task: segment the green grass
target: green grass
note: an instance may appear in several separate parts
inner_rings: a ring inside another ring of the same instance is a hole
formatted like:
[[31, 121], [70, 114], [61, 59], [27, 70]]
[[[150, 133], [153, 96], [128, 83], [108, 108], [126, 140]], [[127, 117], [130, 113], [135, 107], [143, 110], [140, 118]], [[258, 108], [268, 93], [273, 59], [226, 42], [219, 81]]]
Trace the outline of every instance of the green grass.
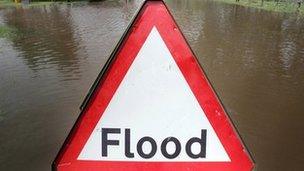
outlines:
[[1, 8], [10, 7], [20, 7], [24, 6], [27, 7], [42, 6], [46, 6], [51, 5], [56, 3], [61, 4], [63, 3], [68, 4], [83, 2], [88, 2], [88, 0], [71, 0], [69, 3], [68, 0], [36, 0], [32, 0], [29, 4], [15, 3], [14, 0], [0, 0], [0, 10]]
[[4, 114], [1, 110], [0, 108], [0, 123], [3, 119], [4, 121]]
[[13, 29], [9, 27], [4, 25], [0, 25], [0, 38], [12, 38], [12, 37], [14, 34], [14, 29]]
[[45, 2], [32, 2], [28, 5], [31, 6], [37, 6], [50, 5], [56, 2], [47, 1]]
[[[3, 7], [18, 7], [24, 5], [21, 3], [16, 3], [12, 0], [0, 0], [0, 10], [2, 6]], [[30, 6], [39, 6], [50, 5], [56, 2], [50, 1], [42, 1], [40, 2], [32, 2], [26, 6], [32, 7]]]
[[22, 4], [18, 3], [14, 3], [14, 1], [12, 0], [0, 0], [0, 9], [3, 7], [8, 7], [19, 6]]
[[9, 6], [13, 4], [13, 1], [4, 0], [0, 0], [0, 7], [2, 7]]
[[279, 3], [272, 1], [264, 1], [263, 6], [261, 0], [241, 0], [238, 2], [237, 2], [234, 0], [214, 0], [217, 1], [231, 4], [235, 4], [243, 6], [257, 8], [257, 9], [261, 9], [269, 11], [281, 12], [286, 13], [297, 13], [300, 15], [304, 16], [304, 2], [300, 8], [298, 8], [297, 4], [292, 2], [279, 2]]

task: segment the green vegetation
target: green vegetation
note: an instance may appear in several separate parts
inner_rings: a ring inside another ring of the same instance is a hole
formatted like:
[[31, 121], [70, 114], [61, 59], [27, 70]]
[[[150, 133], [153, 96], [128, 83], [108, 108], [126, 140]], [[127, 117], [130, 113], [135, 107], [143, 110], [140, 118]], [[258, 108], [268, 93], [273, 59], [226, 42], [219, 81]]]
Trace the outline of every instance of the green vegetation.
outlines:
[[294, 2], [282, 1], [274, 1], [256, 0], [239, 0], [238, 2], [235, 0], [214, 0], [217, 1], [231, 4], [235, 4], [243, 6], [256, 8], [265, 10], [278, 12], [291, 13], [297, 13], [300, 15], [304, 15], [304, 3], [301, 4], [301, 7], [298, 7], [298, 4], [293, 1]]
[[12, 1], [6, 0], [0, 0], [0, 7], [6, 6], [10, 6], [16, 4]]
[[1, 110], [0, 108], [0, 123], [3, 119], [4, 121], [4, 116], [2, 115], [4, 115], [2, 111]]
[[50, 5], [54, 3], [53, 1], [43, 1], [45, 2], [42, 1], [40, 2], [32, 2], [28, 5], [31, 6], [35, 6], [46, 5]]
[[20, 2], [18, 3], [16, 3], [15, 0], [0, 0], [0, 9], [4, 7], [18, 7], [25, 6], [29, 7], [38, 6], [44, 6], [51, 5], [57, 3], [67, 3], [82, 2], [86, 2], [89, 0], [30, 0], [30, 3], [28, 4], [24, 4], [21, 3], [20, 4], [21, 0], [16, 0]]
[[[12, 0], [0, 0], [0, 10], [2, 6], [3, 7], [16, 7], [24, 5], [21, 3], [16, 3]], [[31, 3], [26, 6], [32, 7], [30, 6], [37, 6], [50, 5], [56, 2], [52, 1], [32, 1]]]
[[14, 34], [14, 29], [13, 29], [9, 27], [4, 25], [0, 25], [0, 38], [12, 38], [12, 37]]

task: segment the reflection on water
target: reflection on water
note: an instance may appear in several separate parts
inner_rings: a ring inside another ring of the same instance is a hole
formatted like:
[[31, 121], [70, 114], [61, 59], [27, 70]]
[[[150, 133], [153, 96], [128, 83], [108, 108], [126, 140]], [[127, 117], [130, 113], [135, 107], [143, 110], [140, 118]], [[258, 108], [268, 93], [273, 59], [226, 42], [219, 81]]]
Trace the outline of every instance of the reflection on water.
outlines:
[[[197, 4], [193, 7], [186, 8], [176, 5], [175, 1], [170, 1], [172, 4], [174, 16], [184, 32], [216, 90], [257, 163], [257, 170], [269, 171], [304, 170], [304, 155], [300, 153], [304, 148], [300, 145], [304, 139], [302, 122], [304, 118], [302, 114], [304, 110], [302, 103], [304, 99], [304, 53], [304, 20], [283, 14], [273, 13], [237, 6], [226, 5], [213, 2]], [[200, 28], [199, 37], [193, 38], [193, 28]], [[184, 20], [185, 16], [189, 19], [200, 17], [199, 22], [192, 23], [188, 20]]]
[[50, 165], [79, 113], [78, 108], [94, 79], [125, 29], [138, 6], [136, 2], [127, 2], [106, 1], [95, 4], [80, 3], [23, 9], [6, 9], [1, 12], [1, 23], [16, 29], [16, 36], [9, 39], [0, 39], [0, 142], [0, 170], [50, 170]]
[[[84, 96], [120, 37], [140, 3], [139, 1], [105, 1], [98, 3], [76, 3], [29, 8], [7, 9], [0, 10], [0, 23], [8, 26], [14, 29], [15, 36], [5, 39], [0, 37], [0, 154], [0, 170], [49, 170], [50, 164], [79, 113], [78, 108]], [[192, 0], [183, 1], [175, 0], [167, 0], [168, 6], [200, 61], [224, 105], [230, 115], [257, 163], [257, 170], [268, 171], [304, 170], [304, 159], [302, 142], [304, 138], [302, 131], [304, 127], [303, 122], [304, 78], [304, 20], [298, 17], [206, 1]]]

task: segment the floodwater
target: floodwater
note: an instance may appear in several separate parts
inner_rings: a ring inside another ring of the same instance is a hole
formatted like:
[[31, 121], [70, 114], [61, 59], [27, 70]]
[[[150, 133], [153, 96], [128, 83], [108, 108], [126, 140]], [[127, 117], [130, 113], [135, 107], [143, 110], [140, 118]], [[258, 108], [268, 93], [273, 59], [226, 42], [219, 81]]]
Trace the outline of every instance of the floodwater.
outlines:
[[[0, 26], [7, 26], [12, 29], [13, 35], [6, 38], [0, 38], [0, 170], [20, 170], [39, 171], [50, 170], [51, 163], [76, 119], [79, 113], [79, 107], [94, 80], [140, 4], [140, 1], [104, 1], [97, 3], [78, 3], [36, 7], [0, 9]], [[207, 1], [192, 0], [185, 1], [167, 0], [168, 6], [200, 62], [253, 157], [256, 163], [258, 171], [299, 171], [304, 170], [304, 104], [304, 19], [293, 15], [277, 13]]]

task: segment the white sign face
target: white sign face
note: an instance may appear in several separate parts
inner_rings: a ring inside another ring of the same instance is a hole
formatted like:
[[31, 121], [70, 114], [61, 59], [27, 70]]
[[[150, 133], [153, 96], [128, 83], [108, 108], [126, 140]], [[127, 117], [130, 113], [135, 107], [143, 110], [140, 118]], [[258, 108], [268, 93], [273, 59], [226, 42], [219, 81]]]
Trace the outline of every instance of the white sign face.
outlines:
[[205, 161], [228, 162], [230, 159], [189, 86], [156, 28], [154, 27], [147, 38], [145, 42], [121, 83], [78, 157], [78, 160], [117, 161], [162, 161], [171, 162], [181, 161], [186, 162]]

